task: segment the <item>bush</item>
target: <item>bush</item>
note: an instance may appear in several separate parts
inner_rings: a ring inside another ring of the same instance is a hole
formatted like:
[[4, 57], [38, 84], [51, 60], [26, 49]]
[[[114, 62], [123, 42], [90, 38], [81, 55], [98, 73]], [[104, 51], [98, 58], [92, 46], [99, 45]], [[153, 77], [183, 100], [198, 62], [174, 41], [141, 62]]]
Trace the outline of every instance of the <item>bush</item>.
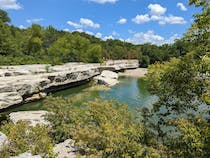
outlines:
[[73, 138], [76, 142], [76, 146], [87, 155], [91, 156], [106, 157], [138, 157], [142, 155], [144, 148], [141, 144], [141, 140], [144, 134], [142, 129], [142, 125], [137, 121], [133, 115], [128, 109], [127, 105], [121, 105], [114, 101], [100, 102], [97, 100], [93, 102], [86, 103], [84, 107], [80, 108], [76, 107], [72, 101], [68, 99], [54, 98], [50, 97], [45, 101], [45, 105], [54, 113], [48, 116], [48, 120], [52, 122], [53, 129], [52, 133], [54, 138], [58, 141], [64, 140], [68, 138]]
[[36, 125], [35, 127], [29, 126], [29, 124], [25, 122], [20, 122], [16, 124], [14, 124], [10, 122], [6, 124], [1, 127], [2, 132], [6, 134], [8, 138], [9, 142], [8, 147], [6, 145], [5, 148], [0, 152], [5, 154], [3, 155], [8, 155], [13, 156], [18, 155], [25, 152], [29, 150], [33, 153], [31, 154], [37, 154], [42, 156], [43, 157], [48, 157], [49, 155], [53, 155], [52, 150], [53, 146], [53, 142], [51, 138], [50, 138], [48, 134], [49, 132], [49, 128], [44, 126]]

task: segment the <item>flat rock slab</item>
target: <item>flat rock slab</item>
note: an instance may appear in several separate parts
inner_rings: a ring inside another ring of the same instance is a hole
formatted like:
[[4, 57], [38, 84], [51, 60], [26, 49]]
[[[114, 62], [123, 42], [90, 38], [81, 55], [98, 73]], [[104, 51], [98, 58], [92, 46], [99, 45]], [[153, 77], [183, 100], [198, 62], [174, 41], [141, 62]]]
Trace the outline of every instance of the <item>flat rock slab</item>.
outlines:
[[29, 152], [24, 152], [26, 153], [23, 153], [17, 156], [9, 157], [12, 158], [41, 158], [41, 156], [39, 155], [33, 155]]
[[41, 110], [39, 111], [23, 111], [10, 113], [9, 116], [11, 121], [16, 124], [16, 123], [20, 121], [24, 121], [29, 122], [31, 126], [36, 126], [38, 124], [43, 125], [47, 125], [51, 124], [46, 120], [45, 120], [44, 116], [49, 113], [48, 112], [48, 111]]

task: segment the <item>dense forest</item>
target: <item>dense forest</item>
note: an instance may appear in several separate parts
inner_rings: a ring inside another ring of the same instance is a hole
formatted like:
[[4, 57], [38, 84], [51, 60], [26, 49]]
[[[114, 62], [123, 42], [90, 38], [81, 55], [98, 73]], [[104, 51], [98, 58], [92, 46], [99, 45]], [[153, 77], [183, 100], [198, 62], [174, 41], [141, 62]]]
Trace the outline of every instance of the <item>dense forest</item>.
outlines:
[[186, 54], [187, 49], [188, 45], [182, 40], [177, 40], [173, 45], [166, 44], [159, 46], [148, 43], [140, 45], [135, 45], [128, 43], [124, 41], [109, 39], [105, 41], [101, 39], [82, 32], [68, 32], [57, 30], [53, 26], [49, 26], [45, 28], [37, 24], [32, 24], [30, 28], [25, 29], [21, 29], [10, 24], [11, 20], [6, 12], [0, 9], [0, 59], [0, 65], [32, 64], [45, 63], [56, 64], [60, 64], [68, 62], [78, 61], [87, 62], [102, 62], [107, 59], [139, 59], [141, 67], [145, 67], [158, 61], [162, 62], [168, 60], [172, 57], [178, 57]]
[[[63, 56], [69, 55], [68, 61], [75, 61], [82, 58], [84, 62], [89, 62], [88, 57], [81, 54], [78, 59], [78, 54], [70, 55], [73, 51], [68, 50], [74, 50], [72, 45], [65, 41], [75, 42], [77, 38], [81, 38], [79, 44], [87, 42], [85, 46], [77, 45], [77, 51], [87, 47], [85, 54], [94, 55], [90, 52], [101, 50], [101, 56], [95, 58], [99, 59], [105, 55], [110, 54], [105, 58], [119, 58], [118, 54], [114, 52], [115, 47], [129, 50], [133, 53], [130, 57], [137, 55], [142, 59], [139, 61], [147, 61], [151, 62], [169, 60], [161, 63], [159, 62], [149, 66], [146, 80], [149, 82], [150, 92], [158, 96], [158, 101], [154, 104], [152, 109], [145, 108], [138, 109], [136, 113], [130, 112], [127, 106], [118, 103], [114, 101], [108, 101], [102, 102], [98, 101], [86, 103], [81, 109], [74, 105], [75, 101], [71, 99], [57, 98], [50, 97], [45, 100], [45, 104], [49, 111], [54, 112], [46, 117], [52, 123], [52, 127], [30, 127], [25, 123], [21, 122], [16, 124], [6, 122], [0, 129], [9, 136], [11, 143], [1, 151], [0, 157], [7, 157], [27, 151], [31, 150], [33, 154], [39, 154], [45, 157], [56, 157], [52, 151], [53, 144], [71, 138], [75, 139], [79, 154], [94, 158], [98, 157], [107, 158], [196, 158], [206, 158], [210, 157], [210, 112], [209, 108], [210, 100], [210, 81], [209, 77], [210, 67], [210, 47], [209, 40], [210, 34], [209, 30], [210, 22], [210, 6], [208, 0], [189, 0], [189, 4], [201, 8], [201, 13], [194, 15], [194, 22], [182, 39], [171, 45], [156, 46], [148, 44], [137, 46], [119, 41], [112, 40], [104, 41], [85, 34], [60, 32], [53, 29], [56, 34], [48, 34], [49, 36], [56, 35], [54, 38], [44, 38], [48, 29], [43, 30], [39, 25], [34, 25], [27, 30], [23, 30], [7, 25], [8, 19], [2, 20], [1, 24], [8, 34], [14, 29], [15, 34], [2, 38], [4, 32], [1, 30], [1, 53], [5, 63], [9, 63], [9, 58], [13, 56], [23, 58], [23, 53], [33, 61], [36, 56], [39, 56], [40, 61], [44, 59], [40, 56], [50, 56], [61, 62], [66, 62], [66, 58], [60, 58], [61, 52]], [[188, 47], [183, 47], [182, 41], [186, 41]], [[154, 54], [162, 51], [161, 56]], [[15, 48], [18, 44], [22, 48]], [[204, 105], [205, 109], [199, 108]], [[15, 37], [19, 36], [18, 41]], [[26, 42], [22, 43], [24, 38]], [[47, 42], [47, 39], [53, 40]], [[9, 54], [14, 52], [18, 54]], [[64, 49], [67, 47], [72, 49]], [[153, 52], [154, 49], [158, 51]]]

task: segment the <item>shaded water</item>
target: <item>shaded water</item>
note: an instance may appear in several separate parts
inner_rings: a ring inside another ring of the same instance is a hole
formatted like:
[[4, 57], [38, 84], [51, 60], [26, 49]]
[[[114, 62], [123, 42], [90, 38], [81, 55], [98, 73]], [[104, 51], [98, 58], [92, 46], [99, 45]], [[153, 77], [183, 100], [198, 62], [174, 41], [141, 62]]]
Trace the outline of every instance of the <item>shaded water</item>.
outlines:
[[[110, 99], [114, 99], [122, 103], [124, 103], [128, 104], [128, 105], [131, 110], [135, 110], [136, 108], [140, 106], [140, 107], [145, 106], [150, 107], [154, 102], [157, 98], [149, 93], [146, 81], [142, 79], [124, 77], [119, 79], [120, 83], [117, 85], [108, 90], [88, 90], [92, 85], [93, 84], [89, 83], [83, 85], [53, 93], [50, 95], [55, 96], [72, 97], [77, 99], [81, 103], [94, 100], [97, 99], [106, 100]], [[47, 108], [43, 106], [43, 100], [42, 100], [34, 102], [30, 103], [29, 103], [16, 107], [7, 110], [7, 112], [23, 111], [32, 110], [39, 110]]]

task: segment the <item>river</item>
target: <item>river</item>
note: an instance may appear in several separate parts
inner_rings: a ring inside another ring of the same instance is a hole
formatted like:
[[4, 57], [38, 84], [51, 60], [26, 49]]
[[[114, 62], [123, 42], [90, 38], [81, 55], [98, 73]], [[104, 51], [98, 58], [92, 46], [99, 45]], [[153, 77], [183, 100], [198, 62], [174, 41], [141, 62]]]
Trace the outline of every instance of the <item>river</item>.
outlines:
[[[77, 102], [81, 104], [85, 102], [90, 101], [97, 99], [106, 100], [110, 99], [114, 99], [122, 103], [127, 103], [130, 109], [130, 110], [134, 110], [138, 107], [144, 107], [142, 106], [151, 107], [157, 98], [149, 93], [146, 81], [142, 79], [133, 78], [129, 77], [120, 77], [120, 83], [107, 90], [88, 90], [93, 86], [91, 82], [86, 84], [75, 87], [50, 94], [51, 95], [55, 97], [58, 96], [67, 97], [71, 97], [75, 98], [80, 102]], [[43, 106], [43, 100], [42, 100], [30, 103], [28, 103], [15, 107], [11, 108], [6, 111], [7, 113], [19, 111], [36, 110], [41, 110], [47, 108]]]

